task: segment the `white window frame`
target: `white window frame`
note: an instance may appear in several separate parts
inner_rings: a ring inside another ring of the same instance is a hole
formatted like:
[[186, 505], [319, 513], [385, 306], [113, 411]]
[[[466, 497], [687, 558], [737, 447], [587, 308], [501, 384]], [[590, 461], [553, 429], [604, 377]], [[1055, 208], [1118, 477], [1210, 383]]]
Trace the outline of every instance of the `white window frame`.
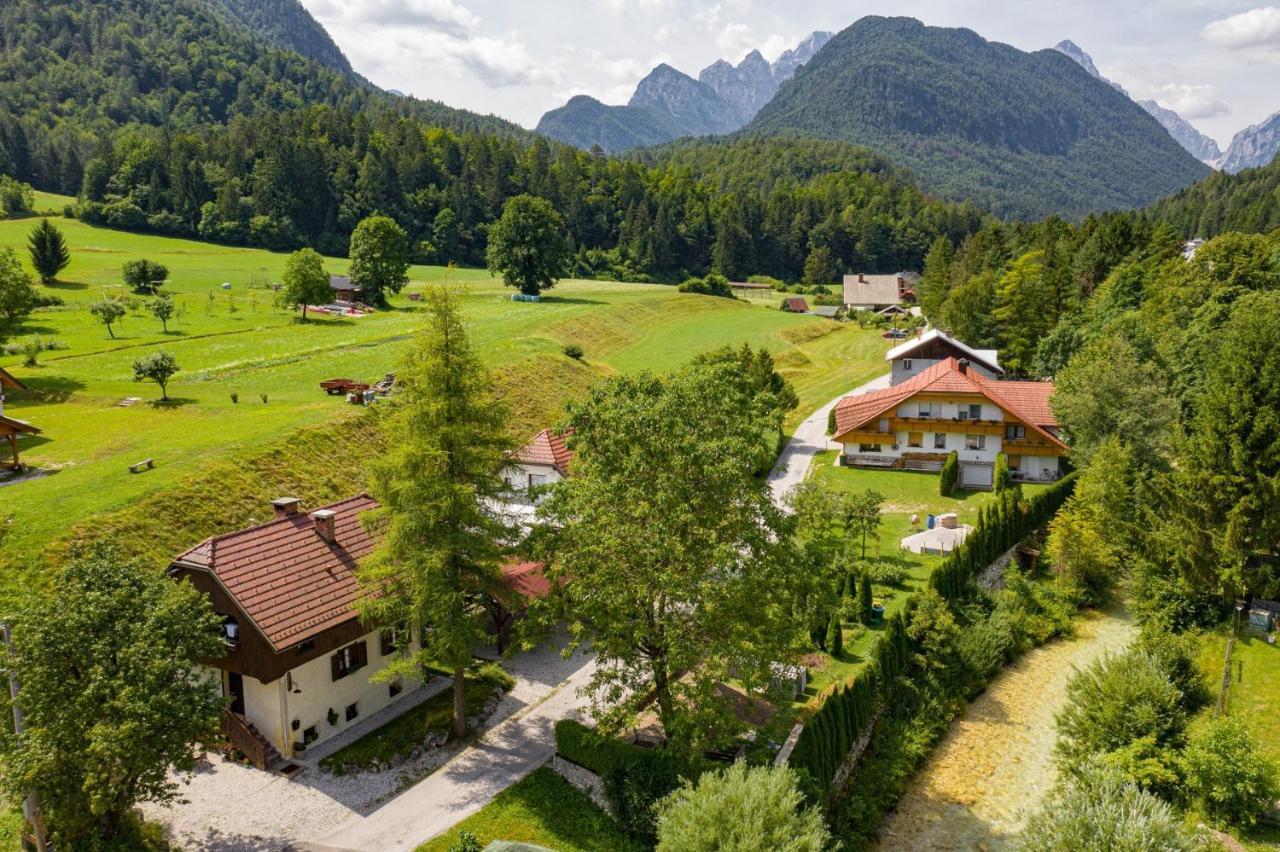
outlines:
[[973, 451], [980, 451], [985, 450], [985, 440], [986, 436], [981, 434], [974, 435], [966, 434], [965, 438], [966, 446], [966, 450]]

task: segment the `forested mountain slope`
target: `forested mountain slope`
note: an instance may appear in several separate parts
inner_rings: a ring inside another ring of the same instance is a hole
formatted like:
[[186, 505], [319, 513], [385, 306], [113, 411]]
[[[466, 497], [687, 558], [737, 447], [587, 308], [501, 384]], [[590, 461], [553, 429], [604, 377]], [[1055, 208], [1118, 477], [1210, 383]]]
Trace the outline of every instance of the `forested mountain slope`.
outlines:
[[743, 132], [751, 134], [805, 136], [850, 141], [887, 155], [914, 172], [925, 189], [952, 198], [969, 200], [1001, 215], [1034, 219], [1054, 212], [1076, 218], [1092, 211], [1141, 206], [1184, 187], [1210, 172], [1182, 149], [1153, 118], [1121, 93], [1093, 77], [1067, 57], [1052, 49], [1029, 54], [985, 39], [968, 30], [927, 27], [914, 19], [867, 17], [840, 33], [788, 82]]
[[477, 130], [526, 137], [528, 132], [509, 122], [448, 107], [442, 104], [395, 97], [295, 53], [276, 48], [199, 0], [116, 0], [109, 4], [85, 0], [9, 0], [0, 6], [0, 169], [46, 189], [75, 193], [80, 189], [83, 165], [118, 126], [135, 124], [181, 129], [226, 122], [232, 119], [321, 104], [356, 110], [379, 106], [457, 130]]
[[297, 0], [204, 0], [209, 4], [230, 14], [234, 19], [272, 44], [314, 60], [331, 69], [349, 75], [355, 74], [348, 60], [326, 31]]
[[1186, 238], [1211, 237], [1230, 231], [1250, 233], [1266, 233], [1280, 228], [1280, 158], [1264, 167], [1244, 170], [1236, 174], [1217, 173], [1151, 206], [1146, 215], [1153, 220], [1167, 222]]

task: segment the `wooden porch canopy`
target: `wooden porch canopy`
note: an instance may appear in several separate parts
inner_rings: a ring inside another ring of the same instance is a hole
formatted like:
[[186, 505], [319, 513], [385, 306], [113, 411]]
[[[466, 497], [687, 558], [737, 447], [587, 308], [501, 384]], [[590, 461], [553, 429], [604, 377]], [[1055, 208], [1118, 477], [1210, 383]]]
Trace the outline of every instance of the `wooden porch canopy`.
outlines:
[[8, 441], [13, 460], [5, 462], [5, 466], [16, 468], [20, 467], [18, 445], [18, 436], [22, 434], [40, 434], [40, 429], [24, 421], [2, 415], [0, 415], [0, 441]]

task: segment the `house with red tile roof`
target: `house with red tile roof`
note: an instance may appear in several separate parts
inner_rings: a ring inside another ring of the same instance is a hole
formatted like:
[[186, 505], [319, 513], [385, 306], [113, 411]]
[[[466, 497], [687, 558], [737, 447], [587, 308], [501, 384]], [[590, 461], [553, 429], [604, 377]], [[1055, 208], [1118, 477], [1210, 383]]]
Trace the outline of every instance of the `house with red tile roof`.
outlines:
[[967, 359], [945, 358], [898, 384], [842, 399], [833, 410], [833, 439], [843, 445], [841, 460], [847, 465], [933, 471], [939, 471], [951, 451], [959, 456], [961, 488], [988, 489], [993, 485], [995, 461], [1003, 452], [1014, 479], [1026, 481], [1053, 481], [1061, 475], [1060, 459], [1069, 452], [1048, 401], [1055, 387], [1050, 382], [994, 381]]
[[[209, 538], [175, 558], [168, 572], [176, 579], [187, 581], [208, 596], [224, 624], [225, 654], [209, 662], [229, 704], [222, 730], [260, 768], [297, 755], [400, 699], [417, 684], [375, 682], [374, 677], [399, 654], [420, 649], [421, 629], [419, 625], [392, 627], [362, 623], [355, 606], [362, 592], [355, 573], [359, 562], [375, 549], [378, 528], [370, 529], [361, 518], [380, 506], [371, 496], [361, 494], [303, 514], [295, 497], [272, 501], [275, 518], [265, 523]], [[496, 604], [505, 612], [519, 611], [521, 603], [548, 591], [538, 565], [523, 564], [519, 569], [503, 570], [509, 589]]]
[[550, 429], [543, 429], [513, 455], [511, 462], [504, 474], [509, 486], [520, 492], [526, 492], [535, 488], [553, 484], [569, 476], [569, 466], [574, 454], [567, 446], [567, 440], [572, 434], [570, 429], [562, 434]]

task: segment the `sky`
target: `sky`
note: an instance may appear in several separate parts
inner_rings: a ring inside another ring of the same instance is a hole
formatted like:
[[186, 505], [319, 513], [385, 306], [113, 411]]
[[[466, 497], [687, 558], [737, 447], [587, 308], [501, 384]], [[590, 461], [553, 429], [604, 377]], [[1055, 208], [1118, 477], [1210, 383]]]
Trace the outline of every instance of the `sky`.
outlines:
[[933, 26], [966, 27], [989, 39], [1027, 50], [1042, 49], [1069, 38], [1091, 55], [1103, 75], [1125, 87], [1134, 98], [1151, 98], [1176, 111], [1225, 147], [1235, 132], [1280, 110], [1280, 7], [1227, 0], [1004, 0], [980, 3], [972, 0], [897, 0], [893, 2], [839, 2], [835, 0], [452, 0], [301, 0], [348, 56], [356, 70], [380, 86], [475, 111], [497, 114], [532, 129], [543, 113], [582, 93], [610, 103], [625, 103], [641, 78], [662, 61], [694, 76], [718, 58], [738, 61], [753, 48], [771, 60], [815, 30], [839, 31], [866, 14], [909, 15]]

